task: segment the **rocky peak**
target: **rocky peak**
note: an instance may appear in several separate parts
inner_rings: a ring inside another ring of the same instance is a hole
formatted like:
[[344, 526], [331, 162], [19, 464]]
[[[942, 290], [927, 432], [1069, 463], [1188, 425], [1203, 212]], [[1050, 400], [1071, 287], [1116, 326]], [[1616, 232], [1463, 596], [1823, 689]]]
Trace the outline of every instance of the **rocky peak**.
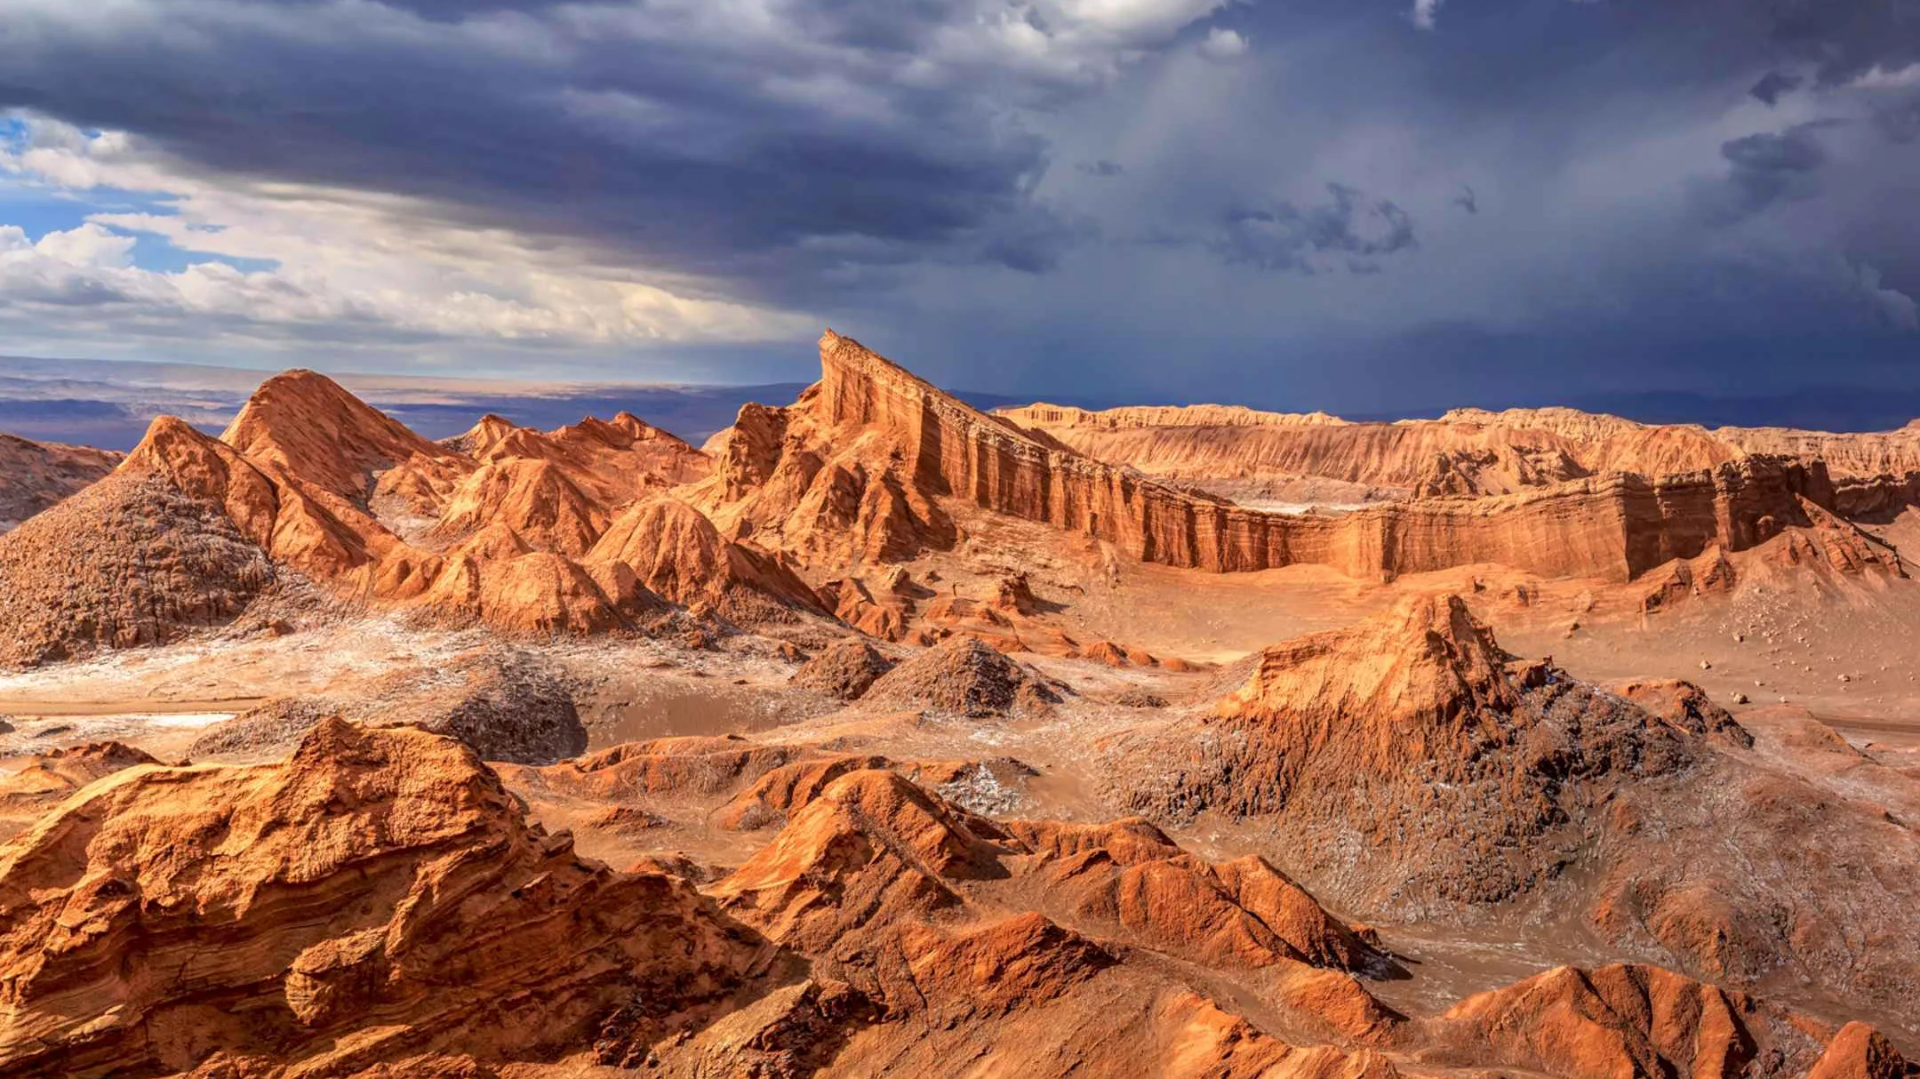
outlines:
[[424, 439], [384, 413], [367, 404], [327, 377], [308, 370], [292, 370], [269, 379], [257, 389], [220, 438], [250, 460], [282, 470], [287, 476], [351, 501], [367, 496], [375, 474], [418, 455], [427, 458], [446, 456], [448, 451]]

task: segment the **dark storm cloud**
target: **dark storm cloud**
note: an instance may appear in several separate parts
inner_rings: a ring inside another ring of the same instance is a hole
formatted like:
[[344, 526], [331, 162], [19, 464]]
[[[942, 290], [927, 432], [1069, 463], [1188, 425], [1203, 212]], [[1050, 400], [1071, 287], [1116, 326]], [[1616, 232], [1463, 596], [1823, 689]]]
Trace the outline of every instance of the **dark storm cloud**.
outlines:
[[1749, 94], [1769, 106], [1775, 106], [1783, 96], [1790, 93], [1804, 85], [1804, 80], [1797, 75], [1778, 71], [1769, 71], [1749, 89]]
[[[587, 239], [606, 263], [668, 273], [675, 294], [761, 300], [852, 331], [950, 385], [1010, 390], [1044, 376], [1069, 393], [1097, 366], [1102, 382], [1144, 395], [1245, 398], [1271, 387], [1321, 386], [1323, 401], [1264, 397], [1272, 406], [1364, 408], [1385, 382], [1474, 404], [1496, 391], [1548, 402], [1567, 385], [1637, 379], [1706, 391], [1761, 369], [1779, 391], [1816, 355], [1826, 376], [1867, 355], [1887, 379], [1920, 282], [1920, 88], [1914, 0], [1451, 0], [1420, 30], [1410, 0], [1250, 0], [1214, 8], [1204, 0], [653, 0], [610, 2], [121, 0], [110, 9], [66, 0], [0, 0], [0, 102], [156, 143], [209, 177], [258, 177], [424, 196], [423, 214], [568, 242]], [[1210, 34], [1233, 30], [1234, 62], [1208, 62]], [[1326, 358], [1364, 356], [1374, 373]]]
[[1266, 207], [1240, 210], [1228, 215], [1214, 248], [1228, 263], [1313, 274], [1328, 268], [1321, 256], [1337, 256], [1352, 273], [1373, 273], [1380, 269], [1374, 257], [1394, 254], [1416, 246], [1412, 218], [1390, 199], [1364, 200], [1361, 192], [1345, 184], [1327, 184], [1331, 202], [1303, 207], [1285, 200]]
[[0, 105], [24, 106], [84, 126], [131, 131], [210, 171], [407, 193], [437, 200], [451, 219], [581, 236], [607, 245], [613, 254], [729, 282], [746, 295], [782, 299], [818, 286], [823, 270], [915, 258], [1045, 268], [1079, 232], [1026, 194], [1048, 165], [1047, 144], [1010, 117], [1011, 106], [1053, 107], [1098, 84], [1104, 68], [1139, 42], [1101, 27], [1063, 27], [1038, 61], [1001, 41], [1012, 32], [1037, 41], [1044, 28], [981, 28], [976, 5], [962, 0], [873, 4], [839, 0], [767, 5], [407, 3], [151, 2], [95, 12], [82, 5], [29, 3], [0, 19]]
[[1920, 10], [1909, 0], [1774, 0], [1765, 7], [1772, 19], [1773, 38], [1783, 49], [1815, 65], [1817, 81], [1826, 86], [1842, 85], [1877, 68], [1890, 72], [1920, 61]]
[[1757, 133], [1723, 142], [1720, 152], [1728, 163], [1728, 172], [1722, 183], [1702, 185], [1696, 194], [1705, 217], [1715, 223], [1733, 223], [1760, 212], [1781, 199], [1808, 199], [1818, 193], [1817, 173], [1828, 160], [1828, 153], [1820, 141], [1820, 133], [1842, 125], [1840, 121], [1824, 120], [1798, 124], [1780, 133]]

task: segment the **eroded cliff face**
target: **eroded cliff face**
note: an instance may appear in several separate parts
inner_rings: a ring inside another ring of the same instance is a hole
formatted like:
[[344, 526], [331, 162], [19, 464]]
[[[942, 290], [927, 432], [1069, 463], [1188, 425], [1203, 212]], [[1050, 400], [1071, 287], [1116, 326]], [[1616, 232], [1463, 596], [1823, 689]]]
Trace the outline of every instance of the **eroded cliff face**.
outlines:
[[137, 763], [89, 786], [0, 850], [0, 972], [0, 1070], [25, 1075], [161, 1074], [224, 1063], [228, 1074], [263, 1074], [298, 1059], [310, 1074], [344, 1074], [429, 1053], [492, 1063], [544, 1059], [555, 1046], [595, 1046], [606, 1063], [620, 1063], [726, 996], [761, 948], [681, 881], [656, 873], [623, 874], [575, 856], [569, 838], [532, 827], [496, 777], [461, 743], [413, 730], [372, 731], [323, 720], [285, 763], [247, 768], [169, 768]]
[[[646, 629], [674, 604], [741, 623], [827, 616], [899, 640], [915, 617], [1069, 655], [1081, 651], [1054, 626], [1000, 632], [953, 600], [916, 616], [910, 601], [887, 602], [859, 579], [866, 568], [957, 547], [976, 513], [1004, 515], [1101, 542], [1120, 558], [1221, 574], [1318, 564], [1363, 582], [1486, 563], [1541, 577], [1627, 582], [1670, 562], [1737, 553], [1789, 534], [1790, 560], [1852, 574], [1899, 573], [1898, 563], [1834, 512], [1895, 513], [1914, 486], [1883, 476], [1834, 484], [1822, 462], [1714, 449], [1705, 468], [1673, 471], [1700, 430], [1652, 428], [1578, 414], [1531, 420], [1502, 415], [1452, 423], [1479, 433], [1464, 442], [1432, 425], [1354, 425], [1209, 407], [1090, 415], [1040, 408], [1020, 415], [1057, 424], [1044, 430], [980, 412], [831, 330], [820, 340], [822, 379], [790, 407], [747, 406], [709, 456], [626, 415], [541, 433], [489, 416], [459, 438], [429, 443], [318, 374], [298, 370], [266, 381], [220, 441], [163, 417], [115, 473], [161, 482], [216, 513], [265, 558], [342, 600], [537, 635]], [[1233, 503], [1079, 453], [1048, 430], [1162, 437], [1168, 432], [1227, 432], [1242, 448], [1289, 438], [1325, 471], [1398, 460], [1425, 496], [1336, 513], [1282, 513]], [[17, 662], [175, 636], [173, 629], [210, 625], [249, 599], [196, 568], [211, 588], [155, 604], [154, 627], [127, 629], [125, 616], [96, 604], [4, 651]], [[36, 530], [10, 552], [0, 537], [0, 564], [55, 565], [89, 542], [87, 523], [70, 521], [57, 534]], [[1660, 472], [1594, 471], [1613, 446], [1631, 442]], [[133, 489], [123, 482], [81, 508], [108, 518]], [[1865, 463], [1894, 468], [1896, 457], [1881, 453]]]
[[1044, 434], [974, 410], [862, 346], [830, 331], [821, 341], [822, 381], [789, 410], [745, 413], [724, 448], [727, 478], [708, 487], [706, 502], [717, 522], [741, 535], [761, 536], [819, 560], [881, 560], [952, 541], [954, 533], [938, 503], [947, 499], [1096, 538], [1141, 561], [1218, 572], [1252, 571], [1302, 563], [1332, 566], [1353, 577], [1372, 580], [1475, 563], [1498, 563], [1543, 576], [1625, 581], [1674, 558], [1691, 558], [1714, 546], [1736, 552], [1813, 521], [1807, 503], [1831, 503], [1833, 487], [1820, 465], [1751, 456], [1703, 471], [1648, 477], [1614, 472], [1493, 499], [1435, 499], [1376, 506], [1340, 515], [1266, 513], [1176, 488], [1076, 453]]
[[1340, 482], [1378, 498], [1502, 494], [1607, 472], [1630, 472], [1648, 476], [1708, 470], [1747, 456], [1765, 456], [1824, 462], [1838, 483], [1899, 482], [1920, 474], [1920, 429], [1842, 434], [1770, 428], [1708, 428], [1689, 424], [1658, 425], [1560, 407], [1506, 410], [1454, 409], [1436, 420], [1349, 424], [1319, 413], [1297, 416], [1215, 406], [1116, 409], [1098, 413], [1044, 404], [997, 412], [1102, 461], [1134, 467], [1156, 478], [1233, 490], [1282, 489], [1305, 478]]

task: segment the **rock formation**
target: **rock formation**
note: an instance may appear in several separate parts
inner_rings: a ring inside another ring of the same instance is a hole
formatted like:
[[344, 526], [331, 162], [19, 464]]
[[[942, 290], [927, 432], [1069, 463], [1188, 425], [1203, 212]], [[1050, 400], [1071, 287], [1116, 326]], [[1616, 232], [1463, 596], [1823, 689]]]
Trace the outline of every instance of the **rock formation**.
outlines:
[[95, 650], [167, 643], [194, 629], [223, 625], [237, 617], [274, 584], [278, 571], [265, 552], [229, 518], [154, 477], [117, 473], [0, 537], [0, 668], [22, 667], [83, 656]]
[[[952, 524], [938, 503], [945, 498], [1093, 537], [1143, 561], [1221, 572], [1256, 570], [1301, 563], [1329, 565], [1357, 579], [1372, 580], [1478, 562], [1496, 562], [1543, 576], [1627, 580], [1675, 558], [1693, 558], [1713, 544], [1731, 552], [1753, 547], [1789, 528], [1811, 526], [1819, 505], [1833, 500], [1833, 487], [1821, 465], [1759, 456], [1729, 459], [1707, 470], [1646, 475], [1612, 471], [1496, 499], [1435, 499], [1379, 506], [1333, 517], [1265, 512], [1167, 486], [1132, 470], [1083, 457], [1047, 435], [977, 412], [854, 342], [829, 331], [821, 343], [823, 379], [788, 410], [744, 413], [722, 448], [723, 470], [696, 497], [723, 530], [756, 537], [819, 561], [879, 560], [953, 542]], [[1300, 431], [1346, 431], [1345, 427], [1315, 424]], [[1296, 429], [1264, 424], [1253, 431]]]
[[540, 765], [578, 756], [586, 750], [587, 737], [567, 680], [553, 665], [524, 650], [488, 648], [457, 655], [438, 667], [429, 679], [403, 671], [378, 678], [350, 698], [311, 697], [274, 699], [211, 727], [189, 746], [190, 758], [275, 759], [292, 749], [323, 719], [338, 716], [368, 727], [412, 727], [461, 740], [485, 760]]
[[1235, 407], [1129, 408], [1097, 412], [1035, 404], [996, 413], [1099, 460], [1133, 467], [1156, 478], [1227, 489], [1254, 489], [1304, 477], [1343, 482], [1380, 497], [1499, 494], [1607, 472], [1629, 472], [1648, 476], [1708, 470], [1749, 455], [1824, 462], [1836, 483], [1855, 484], [1920, 476], [1920, 432], [1911, 427], [1887, 433], [1835, 434], [1768, 428], [1705, 428], [1695, 425], [1654, 425], [1566, 408], [1488, 410], [1456, 408], [1437, 419], [1386, 423], [1347, 423], [1320, 413], [1297, 415], [1255, 412]]
[[1193, 729], [1118, 741], [1109, 751], [1134, 806], [1178, 819], [1205, 811], [1271, 818], [1278, 839], [1322, 888], [1349, 902], [1416, 912], [1510, 899], [1544, 883], [1566, 857], [1551, 831], [1569, 812], [1562, 802], [1570, 784], [1615, 773], [1643, 779], [1688, 768], [1694, 755], [1689, 742], [1640, 708], [1506, 655], [1458, 597], [1422, 597], [1352, 628], [1304, 636], [1259, 652], [1243, 682]]
[[1040, 676], [972, 637], [954, 637], [913, 656], [873, 682], [863, 699], [874, 705], [897, 708], [923, 708], [971, 717], [1002, 716], [1015, 711], [1038, 712], [1059, 701], [1059, 692]]
[[122, 455], [112, 452], [48, 442], [37, 442], [0, 432], [0, 532], [4, 532], [105, 476], [117, 465]]
[[285, 764], [246, 768], [127, 768], [88, 788], [0, 850], [0, 965], [7, 987], [0, 1022], [0, 1068], [12, 1074], [253, 1073], [297, 1059], [306, 1072], [348, 1074], [430, 1053], [492, 1064], [550, 1059], [557, 1048], [591, 1046], [605, 1063], [627, 1063], [725, 997], [751, 964], [759, 947], [678, 879], [654, 873], [623, 874], [576, 857], [567, 838], [529, 826], [499, 780], [459, 743], [412, 730], [366, 731], [332, 719], [319, 725]]
[[865, 641], [855, 636], [837, 641], [810, 659], [797, 670], [791, 680], [792, 684], [819, 691], [843, 700], [854, 700], [865, 694], [875, 681], [892, 670], [894, 664]]

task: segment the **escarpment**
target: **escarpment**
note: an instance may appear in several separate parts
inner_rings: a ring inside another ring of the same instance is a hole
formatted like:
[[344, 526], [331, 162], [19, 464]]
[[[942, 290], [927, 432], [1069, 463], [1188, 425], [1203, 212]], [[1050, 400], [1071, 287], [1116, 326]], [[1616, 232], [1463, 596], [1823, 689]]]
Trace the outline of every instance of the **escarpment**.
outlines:
[[788, 547], [820, 554], [823, 536], [843, 537], [833, 556], [877, 559], [952, 542], [953, 532], [937, 503], [947, 498], [1098, 539], [1143, 562], [1221, 572], [1251, 571], [1297, 564], [1328, 565], [1356, 578], [1373, 580], [1473, 563], [1498, 563], [1543, 576], [1627, 580], [1674, 558], [1693, 557], [1712, 545], [1737, 552], [1812, 521], [1808, 507], [1833, 501], [1833, 485], [1819, 465], [1756, 457], [1726, 462], [1713, 469], [1654, 477], [1612, 472], [1491, 499], [1431, 499], [1375, 506], [1335, 516], [1265, 512], [1168, 486], [1134, 471], [1077, 454], [1049, 436], [976, 411], [851, 340], [829, 332], [821, 341], [822, 381], [783, 415], [760, 410], [735, 427], [724, 450], [730, 479], [707, 494], [714, 518], [739, 534], [775, 536]]

